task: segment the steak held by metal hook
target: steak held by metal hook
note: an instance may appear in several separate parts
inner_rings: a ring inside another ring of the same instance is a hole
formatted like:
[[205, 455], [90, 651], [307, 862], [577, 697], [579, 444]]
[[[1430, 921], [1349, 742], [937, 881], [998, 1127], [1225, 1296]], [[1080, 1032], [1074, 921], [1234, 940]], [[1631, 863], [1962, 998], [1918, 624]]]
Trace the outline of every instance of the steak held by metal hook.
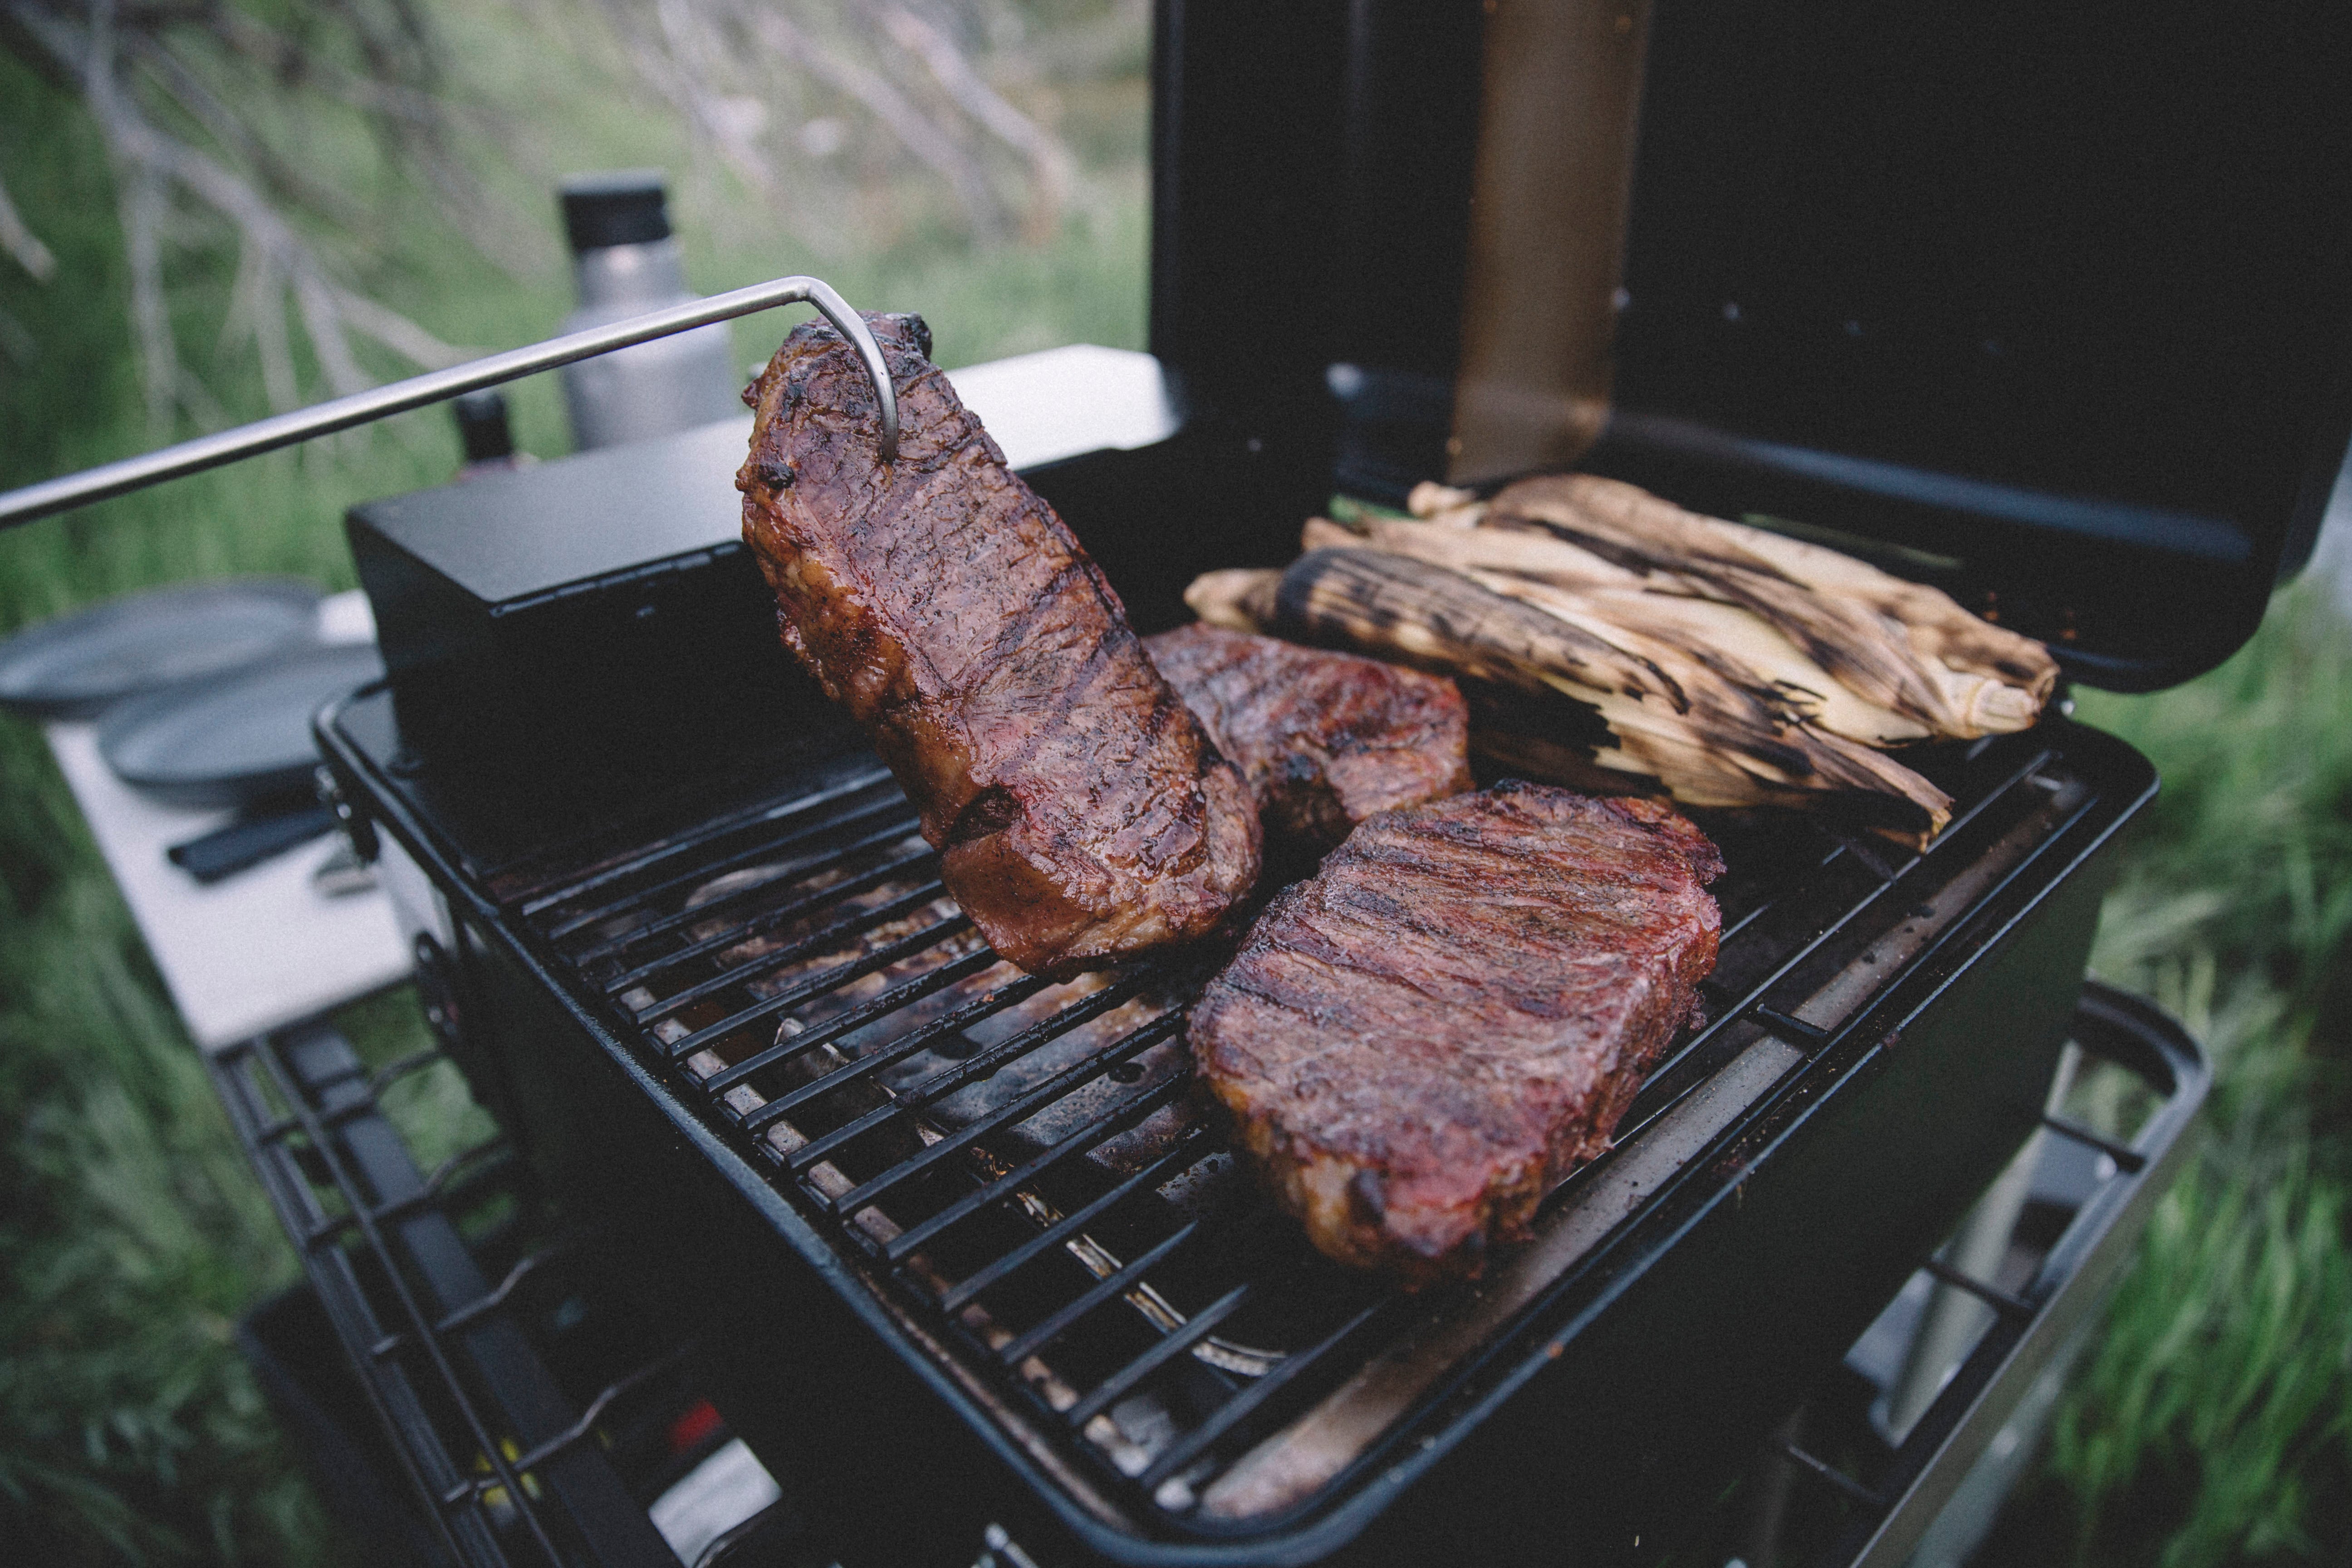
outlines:
[[876, 401], [855, 351], [819, 321], [796, 327], [744, 396], [757, 412], [749, 457], [738, 473], [747, 541], [778, 600], [782, 637], [829, 694], [859, 720], [916, 805], [949, 889], [1001, 955], [1034, 973], [1062, 975], [1207, 933], [1257, 879], [1261, 832], [1247, 786], [1146, 656], [1108, 581], [1051, 508], [1006, 466], [1002, 453], [928, 357], [929, 333], [918, 316], [868, 317], [892, 373], [902, 418], [897, 460], [878, 460]]
[[1601, 799], [1509, 781], [1486, 791], [1370, 818], [1323, 861], [1318, 875], [1278, 894], [1193, 1011], [1189, 1035], [1200, 1075], [1234, 1119], [1240, 1144], [1317, 1247], [1339, 1261], [1391, 1272], [1410, 1287], [1480, 1272], [1487, 1242], [1524, 1239], [1537, 1203], [1573, 1166], [1602, 1152], [1651, 1065], [1694, 1013], [1695, 988], [1714, 966], [1720, 917], [1704, 886], [1723, 870], [1716, 847], [1673, 808], [1648, 799]]
[[1219, 750], [1242, 770], [1256, 798], [1266, 829], [1324, 849], [1339, 844], [1356, 824], [1379, 812], [1422, 804], [1474, 788], [1467, 755], [1468, 709], [1452, 680], [1350, 654], [1305, 647], [1275, 638], [1195, 623], [1145, 639], [1152, 660], [1204, 724]]

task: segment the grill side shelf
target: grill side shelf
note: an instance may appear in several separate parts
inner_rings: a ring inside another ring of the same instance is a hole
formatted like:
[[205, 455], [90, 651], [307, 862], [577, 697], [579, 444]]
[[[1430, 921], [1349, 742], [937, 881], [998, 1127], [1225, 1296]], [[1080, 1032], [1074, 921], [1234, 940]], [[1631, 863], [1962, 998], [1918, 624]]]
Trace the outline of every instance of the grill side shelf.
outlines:
[[[2086, 1327], [2129, 1259], [2154, 1204], [2179, 1173], [2193, 1144], [2186, 1136], [2210, 1088], [2210, 1069], [2200, 1047], [2179, 1025], [2148, 1004], [2096, 981], [2086, 984], [2072, 1036], [2085, 1052], [2131, 1070], [2161, 1102], [2129, 1144], [2130, 1160], [2117, 1162], [2068, 1225], [2030, 1284], [2015, 1298], [1991, 1294], [1995, 1321], [1906, 1436], [1830, 1556], [1829, 1563], [1857, 1568], [1895, 1568], [1906, 1562], [2045, 1367]], [[2054, 1134], [2082, 1141], [2085, 1134], [2053, 1121]], [[1959, 1280], [1962, 1289], [1989, 1291], [1979, 1281]], [[2088, 1145], [2105, 1150], [2104, 1141], [2089, 1136]]]

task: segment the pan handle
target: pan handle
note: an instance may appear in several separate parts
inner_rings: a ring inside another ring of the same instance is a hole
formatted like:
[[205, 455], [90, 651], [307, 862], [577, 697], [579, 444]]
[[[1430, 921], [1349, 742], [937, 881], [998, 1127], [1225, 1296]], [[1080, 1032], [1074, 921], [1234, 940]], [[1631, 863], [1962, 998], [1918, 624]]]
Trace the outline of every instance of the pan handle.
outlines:
[[813, 277], [793, 276], [625, 319], [426, 374], [0, 494], [0, 528], [9, 527], [470, 392], [681, 331], [792, 303], [811, 303], [854, 345], [874, 386], [880, 414], [879, 456], [887, 462], [896, 458], [899, 421], [895, 392], [881, 350], [863, 320], [829, 285]]

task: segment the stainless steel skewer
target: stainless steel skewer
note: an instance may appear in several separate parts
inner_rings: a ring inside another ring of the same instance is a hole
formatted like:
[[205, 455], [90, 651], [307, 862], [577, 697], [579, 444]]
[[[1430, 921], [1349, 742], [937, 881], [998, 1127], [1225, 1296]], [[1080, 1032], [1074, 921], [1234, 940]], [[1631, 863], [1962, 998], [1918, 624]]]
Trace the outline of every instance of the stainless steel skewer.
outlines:
[[886, 462], [896, 457], [899, 420], [894, 387], [878, 345], [862, 319], [829, 285], [813, 277], [793, 276], [657, 310], [452, 366], [0, 494], [0, 528], [9, 527], [477, 390], [694, 328], [793, 303], [811, 303], [855, 346], [874, 386], [880, 414], [880, 455]]

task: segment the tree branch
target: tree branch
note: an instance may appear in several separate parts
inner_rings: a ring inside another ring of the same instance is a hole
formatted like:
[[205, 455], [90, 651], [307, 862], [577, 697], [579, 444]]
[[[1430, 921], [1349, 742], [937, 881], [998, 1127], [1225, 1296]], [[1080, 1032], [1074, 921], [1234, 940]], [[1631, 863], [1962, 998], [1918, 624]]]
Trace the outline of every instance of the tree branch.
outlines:
[[9, 196], [5, 183], [0, 183], [0, 246], [25, 271], [37, 281], [46, 283], [54, 277], [57, 267], [55, 256], [43, 242], [26, 226]]
[[880, 6], [881, 24], [897, 45], [919, 58], [940, 88], [958, 107], [1029, 161], [1033, 178], [1033, 199], [1023, 237], [1031, 244], [1043, 244], [1055, 234], [1070, 191], [1072, 160], [1061, 142], [995, 91], [955, 47], [944, 31], [896, 4]]
[[[313, 248], [253, 184], [193, 145], [156, 128], [133, 105], [121, 79], [110, 5], [94, 5], [85, 31], [24, 0], [6, 0], [6, 15], [81, 82], [84, 98], [118, 168], [119, 201], [131, 280], [131, 315], [150, 423], [166, 434], [175, 408], [184, 408], [200, 423], [218, 421], [219, 404], [182, 372], [163, 287], [163, 235], [172, 188], [182, 189], [229, 220], [241, 236], [239, 286], [224, 334], [241, 325], [252, 333], [261, 363], [265, 391], [273, 406], [292, 405], [299, 394], [285, 330], [283, 289], [289, 285], [315, 358], [332, 392], [342, 395], [373, 384], [352, 351], [349, 333], [355, 331], [417, 363], [435, 368], [467, 357], [395, 310], [337, 284]], [[203, 124], [208, 115], [175, 94], [174, 99]]]
[[934, 122], [883, 75], [821, 43], [779, 12], [762, 4], [743, 5], [739, 0], [738, 10], [756, 37], [777, 54], [803, 68], [866, 107], [918, 158], [948, 183], [976, 237], [989, 242], [1002, 237], [1004, 226], [1001, 206], [979, 166]]

